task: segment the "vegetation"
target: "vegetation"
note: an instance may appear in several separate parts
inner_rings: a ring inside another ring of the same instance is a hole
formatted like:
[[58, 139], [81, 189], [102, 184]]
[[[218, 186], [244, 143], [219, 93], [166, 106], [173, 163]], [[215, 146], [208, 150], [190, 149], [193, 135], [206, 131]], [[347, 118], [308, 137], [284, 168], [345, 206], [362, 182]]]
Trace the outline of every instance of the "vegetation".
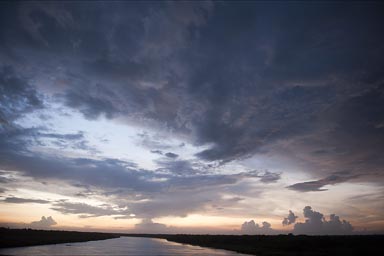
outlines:
[[263, 256], [291, 256], [295, 255], [318, 256], [333, 255], [337, 256], [352, 255], [383, 255], [384, 235], [348, 236], [309, 236], [301, 235], [297, 236], [291, 235], [278, 235], [274, 236], [258, 235], [245, 235], [241, 236], [235, 235], [139, 235], [135, 234], [130, 236], [137, 236], [163, 238], [169, 241], [219, 249], [223, 249], [248, 254]]
[[88, 232], [62, 231], [50, 231], [26, 229], [16, 229], [0, 228], [0, 248], [38, 245], [87, 241], [108, 239], [123, 236], [146, 237], [165, 239], [169, 241], [212, 248], [229, 250], [247, 254], [262, 256], [291, 256], [295, 255], [316, 256], [334, 255], [340, 256], [349, 255], [383, 255], [384, 235], [346, 236], [332, 236], [278, 235], [274, 236], [258, 235], [179, 235], [157, 234], [119, 234]]
[[42, 230], [22, 229], [18, 229], [0, 228], [0, 248], [11, 247], [29, 246], [36, 245], [55, 244], [60, 243], [79, 242], [83, 242], [95, 240], [101, 240], [120, 237], [116, 234], [89, 232], [63, 231], [48, 231]]

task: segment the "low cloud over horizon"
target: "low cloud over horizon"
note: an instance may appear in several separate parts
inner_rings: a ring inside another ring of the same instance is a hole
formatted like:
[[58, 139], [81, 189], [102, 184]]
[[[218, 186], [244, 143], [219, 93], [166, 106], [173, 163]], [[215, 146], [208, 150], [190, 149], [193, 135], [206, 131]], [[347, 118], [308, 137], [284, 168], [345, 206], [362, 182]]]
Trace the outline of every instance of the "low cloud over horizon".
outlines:
[[282, 224], [285, 226], [293, 225], [293, 230], [288, 230], [282, 231], [277, 229], [273, 229], [271, 224], [265, 221], [263, 221], [261, 225], [257, 224], [254, 220], [246, 221], [242, 224], [240, 231], [241, 234], [254, 235], [274, 235], [284, 233], [292, 233], [296, 235], [304, 234], [307, 235], [349, 235], [353, 234], [353, 227], [350, 222], [345, 220], [341, 220], [340, 217], [334, 214], [330, 214], [329, 220], [326, 220], [325, 216], [321, 213], [313, 210], [311, 206], [306, 206], [303, 210], [303, 214], [306, 222], [296, 222], [297, 217], [290, 209], [288, 216], [284, 218]]
[[[384, 190], [384, 77], [382, 73], [384, 50], [383, 3], [311, 3], [213, 2], [112, 2], [107, 5], [101, 2], [1, 2], [0, 8], [0, 223], [30, 222], [46, 215], [57, 216], [60, 225], [80, 228], [91, 226], [103, 229], [158, 229], [160, 224], [185, 230], [192, 229], [233, 231], [245, 219], [250, 220], [256, 215], [267, 221], [259, 223], [247, 221], [243, 231], [269, 232], [272, 227], [283, 230], [292, 227], [298, 232], [347, 232], [352, 228], [384, 233], [384, 207], [381, 203]], [[313, 205], [320, 213], [309, 208], [304, 213], [305, 222], [297, 222], [297, 215], [303, 205]], [[335, 212], [349, 219], [344, 222], [335, 214], [326, 219], [321, 212]]]

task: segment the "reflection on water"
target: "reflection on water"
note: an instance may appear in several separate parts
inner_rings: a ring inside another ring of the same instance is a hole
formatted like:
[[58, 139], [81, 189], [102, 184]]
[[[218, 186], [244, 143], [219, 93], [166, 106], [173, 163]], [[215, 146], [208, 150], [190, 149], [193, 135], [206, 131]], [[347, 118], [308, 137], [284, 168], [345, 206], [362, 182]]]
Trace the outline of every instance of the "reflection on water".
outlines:
[[122, 256], [196, 256], [238, 256], [242, 254], [221, 250], [217, 250], [195, 246], [186, 245], [167, 241], [162, 239], [131, 237], [122, 237], [120, 238], [98, 241], [94, 241], [78, 243], [72, 243], [52, 245], [35, 246], [4, 249], [0, 249], [0, 255], [29, 256], [62, 256], [66, 255], [77, 256], [97, 256], [101, 255]]

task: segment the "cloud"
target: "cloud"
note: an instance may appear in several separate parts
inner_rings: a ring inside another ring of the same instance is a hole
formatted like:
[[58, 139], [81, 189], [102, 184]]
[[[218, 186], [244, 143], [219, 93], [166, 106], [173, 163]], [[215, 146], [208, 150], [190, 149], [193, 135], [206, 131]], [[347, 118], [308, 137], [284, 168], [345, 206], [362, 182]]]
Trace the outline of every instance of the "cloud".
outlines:
[[36, 90], [28, 82], [28, 80], [16, 74], [16, 72], [12, 66], [1, 66], [0, 62], [0, 127], [7, 127], [14, 120], [19, 117], [23, 114], [34, 110], [43, 107], [43, 104]]
[[[307, 170], [315, 177], [324, 177], [335, 169], [350, 169], [355, 173], [368, 173], [377, 177], [376, 170], [382, 163], [382, 145], [378, 142], [383, 136], [382, 122], [383, 98], [382, 75], [379, 68], [384, 62], [378, 57], [383, 51], [381, 44], [383, 40], [381, 24], [383, 19], [374, 3], [362, 9], [351, 5], [340, 8], [325, 3], [320, 5], [321, 13], [306, 5], [292, 6], [278, 5], [272, 8], [256, 3], [233, 7], [220, 3], [199, 2], [187, 3], [160, 3], [154, 8], [149, 4], [129, 4], [116, 2], [110, 5], [107, 11], [101, 3], [94, 3], [92, 14], [85, 6], [74, 3], [56, 3], [48, 6], [35, 3], [5, 6], [1, 13], [8, 21], [1, 36], [3, 62], [15, 64], [13, 74], [26, 73], [33, 79], [49, 76], [55, 81], [66, 81], [64, 86], [52, 85], [65, 105], [81, 112], [88, 120], [102, 117], [123, 119], [136, 124], [165, 129], [184, 136], [197, 145], [211, 146], [196, 155], [203, 160], [224, 162], [246, 158], [256, 154], [292, 154], [300, 164], [312, 165]], [[30, 91], [24, 95], [30, 108], [37, 107]], [[151, 149], [162, 149], [160, 143], [155, 147], [150, 143]], [[20, 63], [30, 68], [27, 73]], [[308, 14], [313, 18], [308, 22], [306, 18]], [[328, 22], [333, 24], [332, 28], [327, 27]], [[341, 154], [326, 154], [337, 151]], [[318, 60], [309, 63], [310, 58]], [[88, 22], [95, 25], [91, 29]], [[369, 179], [369, 175], [359, 178]]]
[[154, 154], [164, 155], [162, 154], [164, 153], [160, 150], [151, 150], [150, 152]]
[[15, 197], [8, 197], [4, 199], [3, 202], [10, 203], [20, 204], [29, 203], [46, 204], [50, 203], [50, 201], [39, 199], [31, 199]]
[[65, 201], [61, 201], [54, 203], [51, 209], [60, 212], [64, 214], [74, 214], [79, 215], [80, 218], [86, 218], [103, 216], [118, 215], [123, 215], [121, 214], [129, 215], [129, 212], [124, 209], [118, 209], [114, 208], [110, 205], [106, 205], [94, 206], [84, 203], [73, 203]]
[[290, 210], [289, 209], [289, 213], [287, 217], [283, 219], [285, 220], [282, 221], [282, 223], [284, 226], [289, 225], [290, 225], [296, 222], [296, 219], [299, 217], [297, 216]]
[[325, 189], [321, 188], [327, 185], [332, 185], [344, 182], [358, 177], [357, 175], [351, 176], [343, 176], [334, 174], [327, 177], [326, 178], [314, 181], [310, 181], [306, 182], [298, 183], [288, 186], [288, 188], [294, 190], [302, 192], [319, 191], [325, 191], [328, 189]]
[[156, 163], [161, 167], [157, 169], [158, 172], [162, 172], [175, 175], [188, 176], [197, 175], [201, 174], [200, 175], [208, 173], [209, 167], [202, 163], [195, 161], [183, 160], [179, 159], [179, 160], [170, 158], [172, 159], [164, 159], [156, 160]]
[[42, 216], [40, 221], [35, 221], [30, 223], [30, 227], [35, 228], [40, 228], [44, 229], [49, 228], [52, 226], [56, 225], [58, 223], [50, 216], [46, 218], [45, 216]]
[[345, 220], [340, 220], [339, 216], [335, 215], [336, 214], [331, 214], [329, 220], [326, 220], [323, 214], [319, 212], [312, 210], [311, 206], [306, 206], [303, 210], [304, 216], [306, 219], [304, 223], [299, 222], [295, 224], [293, 232], [296, 234], [322, 235], [346, 235], [351, 234], [353, 230], [353, 226], [349, 222]]
[[[153, 218], [165, 216], [185, 216], [190, 213], [205, 210], [213, 210], [228, 205], [227, 200], [222, 197], [222, 193], [230, 188], [241, 187], [240, 181], [252, 178], [259, 178], [257, 173], [251, 172], [243, 172], [235, 174], [213, 174], [208, 172], [201, 173], [194, 165], [187, 161], [177, 160], [169, 160], [167, 168], [153, 171], [138, 168], [135, 163], [114, 159], [102, 159], [98, 160], [85, 158], [71, 158], [48, 155], [42, 156], [38, 153], [30, 152], [23, 154], [16, 147], [15, 150], [8, 151], [1, 155], [1, 165], [8, 170], [18, 170], [17, 173], [42, 181], [47, 181], [54, 183], [59, 181], [87, 188], [108, 197], [119, 207], [111, 206], [93, 206], [85, 204], [65, 202], [56, 202], [51, 209], [68, 214], [76, 214], [82, 217], [109, 216], [114, 215], [129, 217], [133, 213], [139, 218]], [[239, 202], [231, 202], [232, 207]], [[126, 206], [130, 210], [124, 210]], [[188, 196], [193, 193], [193, 197]]]
[[[75, 108], [80, 110], [84, 115], [88, 119], [92, 120], [97, 118], [103, 115], [108, 118], [112, 118], [119, 112], [111, 102], [110, 100], [104, 98], [104, 96], [95, 96], [89, 93], [82, 92], [76, 91], [70, 91], [65, 94], [66, 104], [70, 107]], [[98, 92], [102, 95], [106, 95], [102, 92]], [[108, 95], [109, 91], [107, 94]]]
[[5, 174], [3, 177], [3, 172], [0, 171], [0, 183], [5, 184], [10, 183], [14, 181], [14, 179], [6, 176]]
[[[94, 186], [106, 189], [117, 188], [124, 188], [128, 190], [153, 192], [161, 190], [162, 183], [150, 181], [150, 177], [157, 176], [149, 171], [136, 169], [136, 165], [126, 161], [121, 161], [117, 159], [110, 159], [98, 160], [83, 158], [71, 158], [51, 156], [41, 157], [38, 153], [31, 156], [23, 155], [12, 152], [2, 156], [2, 165], [14, 170], [18, 170], [24, 174], [42, 180], [58, 180], [71, 181], [87, 185]], [[51, 171], [54, 168], [55, 172]]]
[[179, 157], [177, 156], [179, 155], [171, 152], [167, 152], [165, 155], [166, 157], [175, 159], [175, 158]]
[[137, 134], [138, 138], [138, 144], [151, 150], [152, 153], [156, 153], [161, 155], [164, 154], [163, 150], [170, 149], [173, 145], [168, 142], [167, 141], [165, 137], [161, 136], [158, 134], [151, 135], [145, 132]]
[[268, 171], [266, 171], [262, 174], [260, 174], [256, 177], [259, 177], [261, 182], [264, 183], [269, 184], [267, 183], [272, 183], [276, 182], [281, 179], [281, 174], [279, 173], [275, 173]]
[[64, 140], [79, 140], [84, 138], [84, 136], [83, 132], [79, 131], [78, 133], [66, 134], [48, 133], [42, 133], [38, 132], [36, 135], [40, 137], [47, 138], [59, 139]]
[[169, 233], [170, 229], [165, 225], [160, 223], [156, 223], [154, 222], [150, 219], [143, 219], [141, 223], [136, 224], [135, 227], [134, 232], [143, 233], [149, 233], [153, 234], [162, 233]]
[[[303, 170], [310, 179], [306, 182], [295, 183], [288, 187], [299, 192], [324, 191], [327, 185], [365, 181], [382, 184], [384, 159], [383, 130], [384, 96], [383, 76], [384, 56], [381, 6], [375, 3], [367, 5], [349, 4], [290, 5], [278, 4], [272, 8], [262, 3], [232, 6], [225, 3], [195, 2], [162, 2], [155, 5], [114, 2], [107, 6], [97, 1], [91, 7], [74, 2], [54, 3], [47, 5], [39, 3], [10, 3], [1, 8], [0, 65], [0, 167], [7, 170], [16, 170], [22, 174], [40, 180], [52, 180], [71, 183], [75, 181], [101, 190], [106, 195], [124, 197], [136, 194], [148, 201], [131, 207], [149, 219], [156, 215], [184, 215], [199, 208], [208, 209], [213, 201], [225, 204], [219, 194], [225, 190], [250, 195], [258, 182], [248, 186], [239, 183], [255, 178], [262, 183], [280, 182], [282, 174], [271, 172], [245, 172], [229, 175], [219, 172], [224, 169], [210, 167], [233, 161], [239, 163], [249, 157], [276, 157], [275, 165], [283, 158], [295, 163], [291, 169]], [[138, 134], [137, 144], [163, 156], [152, 170], [143, 169], [129, 161], [94, 156], [97, 151], [89, 143], [82, 132], [68, 133], [47, 130], [49, 119], [40, 124], [29, 114], [44, 107], [52, 111], [48, 98], [63, 109], [80, 112], [85, 118], [96, 121], [105, 118], [136, 127], [154, 130], [155, 137], [144, 132]], [[190, 160], [181, 159], [175, 146], [162, 135], [164, 131], [201, 150]], [[82, 150], [80, 158], [54, 154], [50, 148]], [[23, 127], [18, 120], [23, 117], [31, 120], [30, 128]], [[173, 199], [181, 204], [173, 212], [170, 206]], [[43, 150], [39, 153], [31, 150], [38, 142]], [[80, 210], [81, 206], [67, 206], [63, 209]], [[197, 193], [198, 188], [207, 193]], [[9, 182], [4, 177], [0, 182]]]
[[245, 221], [242, 225], [240, 230], [242, 234], [252, 235], [259, 234], [273, 234], [277, 232], [271, 228], [271, 224], [267, 222], [266, 221], [262, 222], [261, 226], [253, 221], [255, 220], [250, 220], [249, 222]]

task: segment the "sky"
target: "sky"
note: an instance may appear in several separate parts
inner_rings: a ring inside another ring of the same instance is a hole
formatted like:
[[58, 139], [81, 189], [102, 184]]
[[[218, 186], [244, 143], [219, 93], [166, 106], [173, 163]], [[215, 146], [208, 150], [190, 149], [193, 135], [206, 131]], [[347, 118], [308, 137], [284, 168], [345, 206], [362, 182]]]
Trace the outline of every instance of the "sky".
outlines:
[[114, 2], [5, 2], [0, 2], [0, 226], [79, 230], [98, 230], [111, 232], [261, 234], [292, 233], [299, 234], [337, 234], [384, 233], [384, 4], [377, 2], [298, 2], [204, 1], [176, 2], [170, 1]]

